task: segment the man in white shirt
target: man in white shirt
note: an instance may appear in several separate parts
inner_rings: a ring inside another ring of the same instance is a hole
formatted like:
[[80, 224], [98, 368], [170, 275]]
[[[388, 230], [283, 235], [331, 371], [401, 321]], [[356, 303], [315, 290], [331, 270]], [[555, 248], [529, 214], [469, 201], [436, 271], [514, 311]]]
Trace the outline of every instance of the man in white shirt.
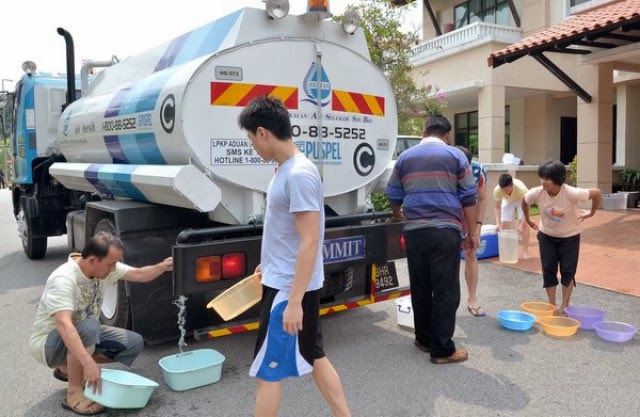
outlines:
[[50, 274], [37, 309], [36, 318], [29, 343], [31, 353], [40, 362], [54, 369], [54, 377], [68, 381], [67, 394], [61, 406], [81, 415], [92, 415], [104, 411], [104, 407], [86, 398], [83, 393], [83, 381], [92, 386], [95, 392], [101, 392], [101, 371], [98, 363], [117, 361], [129, 366], [142, 350], [145, 343], [140, 335], [128, 330], [102, 325], [98, 322], [106, 285], [116, 285], [119, 279], [136, 282], [148, 282], [173, 269], [173, 260], [170, 256], [157, 264], [136, 268], [122, 263], [123, 244], [117, 237], [105, 232], [100, 232], [88, 241], [81, 254], [75, 253], [70, 255], [68, 261]]

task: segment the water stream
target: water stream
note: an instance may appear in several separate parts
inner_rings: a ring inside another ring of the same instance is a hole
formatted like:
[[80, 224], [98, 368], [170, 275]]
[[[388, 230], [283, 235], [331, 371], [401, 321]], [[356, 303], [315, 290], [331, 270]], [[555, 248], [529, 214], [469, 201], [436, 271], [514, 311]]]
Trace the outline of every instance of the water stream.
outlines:
[[186, 302], [188, 298], [185, 296], [181, 295], [172, 303], [179, 308], [178, 317], [177, 321], [180, 332], [180, 337], [178, 342], [178, 346], [181, 354], [183, 352], [183, 348], [187, 346], [185, 340], [186, 328], [185, 330], [186, 318]]

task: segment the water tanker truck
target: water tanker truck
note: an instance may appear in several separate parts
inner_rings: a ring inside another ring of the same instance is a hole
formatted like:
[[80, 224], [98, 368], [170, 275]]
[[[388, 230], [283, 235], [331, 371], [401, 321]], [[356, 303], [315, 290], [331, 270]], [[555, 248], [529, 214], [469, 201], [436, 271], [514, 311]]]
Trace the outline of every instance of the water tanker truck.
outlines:
[[[267, 2], [268, 10], [244, 8], [124, 61], [86, 62], [76, 78], [71, 34], [59, 28], [67, 43], [67, 76], [37, 72], [29, 62], [13, 96], [14, 118], [12, 137], [13, 176], [12, 193], [14, 211], [25, 253], [31, 259], [45, 257], [48, 237], [67, 234], [69, 248], [78, 250], [96, 231], [110, 231], [125, 242], [125, 262], [138, 266], [174, 255], [174, 271], [148, 284], [122, 282], [106, 295], [101, 318], [104, 323], [130, 328], [142, 334], [148, 343], [177, 338], [175, 299], [187, 296], [187, 329], [198, 338], [218, 336], [256, 328], [257, 306], [227, 324], [206, 305], [211, 299], [253, 272], [259, 261], [266, 190], [277, 164], [261, 160], [236, 122], [240, 111], [254, 96], [271, 95], [281, 99], [291, 114], [293, 141], [317, 166], [323, 179], [327, 220], [324, 243], [325, 284], [322, 290], [322, 314], [407, 295], [408, 288], [399, 286], [393, 260], [404, 257], [400, 225], [384, 221], [388, 214], [367, 212], [367, 199], [372, 190], [385, 188], [383, 179], [395, 148], [397, 127], [396, 103], [384, 74], [371, 63], [364, 34], [350, 14], [342, 23], [328, 19], [328, 7], [316, 7], [299, 16], [288, 15], [280, 2]], [[93, 66], [105, 67], [94, 76], [88, 75]]]

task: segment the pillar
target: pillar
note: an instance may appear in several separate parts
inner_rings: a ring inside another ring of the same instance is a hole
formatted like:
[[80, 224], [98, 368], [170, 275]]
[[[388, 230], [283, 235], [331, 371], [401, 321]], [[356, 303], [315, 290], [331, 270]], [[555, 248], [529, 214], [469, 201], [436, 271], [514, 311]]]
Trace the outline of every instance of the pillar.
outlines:
[[504, 153], [504, 147], [505, 131], [504, 127], [505, 119], [505, 87], [498, 85], [490, 85], [479, 90], [478, 95], [478, 108], [479, 160], [483, 162], [502, 162], [502, 157]]
[[611, 192], [612, 184], [612, 135], [613, 119], [612, 115], [613, 95], [613, 67], [611, 63], [602, 63], [598, 64], [579, 64], [577, 71], [577, 83], [588, 91], [592, 98], [591, 103], [587, 103], [578, 97], [577, 114], [578, 125], [577, 130], [578, 138], [577, 142], [578, 186], [585, 188], [599, 188], [604, 192]]

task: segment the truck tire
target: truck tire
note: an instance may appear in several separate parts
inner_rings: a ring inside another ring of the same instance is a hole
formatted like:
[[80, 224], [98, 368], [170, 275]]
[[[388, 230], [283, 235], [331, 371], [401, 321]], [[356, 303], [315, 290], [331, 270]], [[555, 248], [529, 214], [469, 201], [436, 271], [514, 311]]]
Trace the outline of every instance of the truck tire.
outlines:
[[39, 238], [33, 236], [33, 232], [27, 223], [25, 218], [24, 211], [21, 210], [17, 217], [19, 237], [21, 239], [24, 252], [28, 258], [33, 260], [42, 258], [45, 256], [47, 249], [47, 237]]
[[[126, 289], [125, 281], [121, 280], [114, 286], [106, 287], [100, 315], [100, 322], [106, 325], [123, 328], [130, 328], [131, 323], [130, 304]], [[118, 235], [114, 224], [111, 219], [106, 218], [99, 221], [95, 229], [94, 233], [102, 231], [110, 233], [116, 236]]]
[[340, 294], [349, 290], [353, 287], [353, 277], [354, 273], [353, 268], [347, 268], [345, 270], [326, 274], [323, 288], [320, 291], [320, 299], [322, 300]]

